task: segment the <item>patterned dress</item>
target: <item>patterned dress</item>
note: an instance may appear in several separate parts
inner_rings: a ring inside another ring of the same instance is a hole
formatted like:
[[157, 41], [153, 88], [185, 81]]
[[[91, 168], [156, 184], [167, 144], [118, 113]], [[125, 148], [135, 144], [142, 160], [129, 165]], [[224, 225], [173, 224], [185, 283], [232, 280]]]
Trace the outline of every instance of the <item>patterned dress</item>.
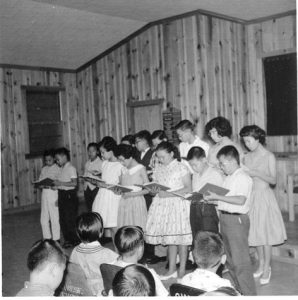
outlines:
[[[253, 177], [253, 189], [251, 195], [251, 202], [249, 214], [250, 220], [249, 242], [249, 246], [254, 246], [273, 245], [282, 244], [287, 239], [285, 227], [279, 206], [276, 199], [273, 191], [268, 183], [258, 177]], [[261, 155], [256, 156], [256, 153], [249, 152], [244, 158], [244, 163], [248, 168], [262, 172], [269, 176], [269, 159], [272, 153], [265, 149], [264, 150]]]
[[[159, 198], [157, 194], [154, 198], [149, 210], [148, 215], [145, 233], [146, 242], [151, 244], [174, 245], [191, 245], [192, 241], [192, 235], [189, 218], [190, 205], [189, 201], [184, 200], [179, 197]], [[163, 165], [157, 166], [153, 174], [153, 180], [161, 184], [169, 187], [174, 191], [183, 188], [182, 177], [188, 173], [188, 170], [186, 166], [174, 159], [169, 165], [165, 166]]]

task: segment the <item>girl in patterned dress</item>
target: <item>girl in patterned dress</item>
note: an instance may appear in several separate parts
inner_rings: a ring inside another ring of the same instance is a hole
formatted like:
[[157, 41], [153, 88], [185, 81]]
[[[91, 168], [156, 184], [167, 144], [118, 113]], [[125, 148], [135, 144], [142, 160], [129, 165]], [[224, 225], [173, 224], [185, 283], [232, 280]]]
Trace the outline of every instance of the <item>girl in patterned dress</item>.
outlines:
[[[152, 189], [151, 192], [155, 194], [152, 204], [149, 210], [148, 215], [145, 234], [146, 242], [156, 245], [160, 244], [169, 246], [169, 271], [160, 279], [165, 280], [171, 277], [177, 277], [182, 278], [185, 274], [185, 268], [187, 256], [187, 247], [192, 244], [192, 235], [189, 218], [189, 202], [178, 196], [170, 193], [171, 190], [183, 195], [191, 191], [191, 177], [186, 166], [177, 160], [178, 156], [178, 150], [174, 145], [168, 142], [162, 142], [157, 146], [156, 153], [160, 163], [153, 172], [153, 180], [158, 183], [166, 186], [170, 188], [169, 192]], [[177, 253], [179, 253], [180, 265], [178, 275], [176, 269], [176, 261]]]
[[282, 244], [287, 238], [284, 224], [278, 204], [273, 191], [269, 185], [276, 185], [276, 162], [274, 154], [270, 152], [263, 146], [265, 143], [265, 131], [255, 125], [242, 127], [239, 135], [243, 138], [245, 145], [250, 152], [244, 158], [244, 165], [248, 168], [247, 172], [253, 178], [253, 188], [251, 196], [251, 202], [249, 214], [250, 219], [249, 246], [256, 247], [259, 260], [259, 266], [254, 275], [256, 279], [261, 276], [260, 283], [265, 284], [269, 283], [271, 275], [271, 269], [270, 265], [272, 245]]

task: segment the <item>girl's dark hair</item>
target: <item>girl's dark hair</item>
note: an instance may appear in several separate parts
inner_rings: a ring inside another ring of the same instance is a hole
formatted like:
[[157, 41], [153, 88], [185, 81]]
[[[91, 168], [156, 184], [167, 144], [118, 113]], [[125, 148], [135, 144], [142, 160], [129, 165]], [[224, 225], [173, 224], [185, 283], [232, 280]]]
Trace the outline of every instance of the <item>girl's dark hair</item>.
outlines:
[[142, 228], [138, 226], [124, 226], [120, 228], [119, 228], [115, 235], [114, 243], [120, 255], [128, 253], [134, 252], [139, 246], [144, 245], [144, 234]]
[[158, 146], [157, 145], [156, 152], [160, 150], [164, 150], [168, 153], [169, 153], [173, 152], [174, 154], [173, 158], [178, 159], [176, 160], [180, 160], [180, 155], [179, 151], [177, 147], [171, 143], [166, 141], [161, 142]]
[[187, 159], [188, 161], [193, 159], [195, 158], [199, 160], [206, 157], [205, 151], [200, 147], [194, 146], [196, 147], [192, 147], [189, 151], [187, 155]]
[[76, 231], [79, 238], [83, 243], [88, 243], [96, 241], [102, 236], [103, 230], [103, 222], [102, 218], [99, 213], [93, 212], [87, 212], [89, 213], [84, 213], [79, 216], [76, 221]]
[[98, 153], [99, 147], [98, 149], [98, 144], [94, 142], [92, 142], [88, 144], [87, 149], [88, 150], [90, 150], [88, 149], [92, 147], [95, 148]]
[[151, 135], [149, 131], [145, 130], [143, 130], [139, 131], [139, 132], [135, 134], [135, 140], [138, 139], [146, 140], [149, 146], [151, 145]]
[[188, 120], [184, 120], [180, 121], [177, 125], [176, 124], [174, 128], [177, 132], [178, 129], [183, 131], [187, 129], [194, 130], [195, 126], [195, 125]]
[[265, 144], [266, 140], [266, 132], [262, 129], [256, 125], [251, 125], [247, 126], [244, 126], [240, 131], [240, 135], [242, 138], [246, 136], [250, 136], [257, 140], [263, 145]]
[[205, 128], [205, 132], [208, 137], [210, 130], [212, 130], [214, 127], [217, 131], [218, 135], [221, 135], [219, 136], [223, 137], [225, 136], [230, 138], [232, 133], [232, 128], [230, 122], [225, 118], [221, 116], [219, 116], [217, 117], [212, 119], [206, 124]]
[[133, 264], [121, 269], [115, 276], [112, 283], [113, 295], [116, 296], [156, 296], [156, 289], [154, 277], [148, 269], [140, 265]]
[[131, 145], [121, 144], [117, 146], [116, 151], [116, 157], [122, 156], [126, 159], [132, 158], [136, 159], [137, 154], [137, 150], [133, 147]]
[[135, 138], [134, 136], [129, 134], [130, 135], [125, 135], [123, 138], [122, 136], [121, 143], [125, 141], [128, 141], [131, 146], [133, 146], [135, 143]]
[[166, 131], [160, 130], [156, 130], [152, 133], [151, 138], [151, 140], [158, 138], [160, 140], [164, 140], [162, 139], [168, 140], [167, 136], [165, 132]]
[[109, 136], [107, 136], [103, 138], [99, 144], [100, 149], [101, 147], [105, 149], [105, 150], [109, 152], [110, 151], [112, 151], [115, 156], [116, 147], [117, 149], [117, 144], [115, 140], [111, 137]]
[[56, 153], [55, 149], [48, 149], [50, 150], [45, 150], [43, 154], [44, 159], [46, 156], [51, 156], [53, 159], [55, 157], [55, 153]]
[[70, 151], [64, 147], [62, 147], [55, 150], [55, 155], [64, 155], [66, 156], [68, 161], [70, 160]]
[[225, 146], [218, 151], [217, 156], [217, 158], [218, 160], [220, 156], [224, 156], [234, 158], [237, 162], [239, 166], [240, 164], [240, 162], [239, 153], [235, 146], [229, 145], [227, 146]]

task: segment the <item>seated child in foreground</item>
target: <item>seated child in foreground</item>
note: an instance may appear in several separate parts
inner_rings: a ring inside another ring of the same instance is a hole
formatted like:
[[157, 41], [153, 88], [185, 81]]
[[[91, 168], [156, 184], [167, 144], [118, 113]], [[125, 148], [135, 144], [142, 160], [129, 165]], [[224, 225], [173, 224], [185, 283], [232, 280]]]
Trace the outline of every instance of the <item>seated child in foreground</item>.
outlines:
[[30, 272], [30, 277], [29, 281], [25, 281], [24, 288], [20, 290], [16, 296], [20, 297], [37, 296], [53, 296], [55, 291], [58, 287], [62, 281], [66, 264], [66, 257], [63, 251], [58, 242], [48, 239], [36, 242], [31, 248], [27, 258], [27, 266]]
[[102, 276], [100, 270], [100, 265], [103, 263], [107, 263], [115, 259], [119, 256], [115, 252], [107, 248], [102, 247], [99, 240], [103, 233], [103, 224], [101, 216], [97, 213], [93, 212], [88, 213], [84, 213], [77, 218], [76, 225], [77, 233], [81, 243], [73, 249], [70, 258], [70, 262], [80, 265], [82, 269], [83, 269], [87, 279], [87, 282], [91, 290], [94, 295], [101, 294], [101, 291], [104, 289], [103, 284]]
[[155, 282], [153, 277], [150, 271], [146, 268], [140, 265], [130, 265], [120, 270], [117, 274], [116, 274], [112, 284], [113, 288], [111, 294], [114, 296], [156, 296]]
[[225, 263], [226, 257], [224, 250], [223, 243], [219, 235], [215, 233], [211, 232], [203, 231], [199, 231], [196, 235], [194, 242], [193, 256], [196, 263], [198, 267], [195, 271], [184, 276], [179, 282], [179, 283], [199, 289], [203, 290], [207, 292], [212, 291], [224, 286], [228, 287], [232, 287], [230, 281], [222, 278], [217, 275], [216, 272], [220, 265]]
[[[137, 264], [139, 260], [143, 257], [144, 249], [144, 234], [141, 227], [135, 226], [124, 226], [119, 228], [115, 236], [115, 245], [120, 256], [114, 261], [111, 264], [118, 266], [123, 267], [123, 268], [129, 265]], [[153, 276], [155, 282], [156, 290], [156, 296], [166, 296], [169, 294], [167, 290], [162, 283], [158, 275], [154, 269], [147, 268]]]

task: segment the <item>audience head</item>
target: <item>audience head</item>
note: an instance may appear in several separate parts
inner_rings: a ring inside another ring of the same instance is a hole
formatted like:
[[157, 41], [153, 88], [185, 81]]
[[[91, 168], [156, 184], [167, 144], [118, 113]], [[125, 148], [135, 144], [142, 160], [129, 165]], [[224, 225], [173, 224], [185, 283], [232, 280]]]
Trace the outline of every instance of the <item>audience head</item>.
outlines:
[[44, 239], [46, 240], [41, 240], [35, 243], [30, 250], [27, 259], [27, 266], [30, 272], [30, 280], [34, 279], [35, 283], [37, 281], [45, 283], [54, 290], [59, 286], [61, 282], [63, 277], [66, 264], [66, 256], [58, 242], [48, 239]]
[[180, 159], [180, 156], [178, 148], [171, 143], [169, 142], [162, 142], [157, 146], [156, 151], [156, 155], [160, 163], [164, 165], [168, 165], [173, 159]]
[[89, 159], [92, 161], [96, 159], [98, 157], [99, 153], [98, 144], [94, 142], [90, 143], [89, 143], [87, 147]]
[[111, 160], [114, 156], [115, 158], [115, 152], [117, 147], [117, 143], [116, 142], [112, 137], [108, 136], [106, 136], [100, 141], [99, 146], [100, 153], [103, 160]]
[[200, 147], [199, 147], [195, 146], [197, 147], [192, 147], [189, 151], [187, 155], [187, 160], [192, 168], [196, 173], [202, 173], [204, 169], [207, 164], [207, 161], [205, 151]]
[[217, 289], [216, 290], [207, 292], [202, 295], [203, 296], [241, 296], [241, 295], [237, 290], [232, 287], [221, 287]]
[[198, 267], [202, 269], [212, 269], [216, 272], [221, 263], [224, 264], [226, 257], [224, 254], [224, 249], [223, 242], [219, 234], [211, 232], [205, 231], [199, 231], [196, 235], [194, 240], [193, 255], [195, 261]]
[[129, 134], [130, 135], [124, 135], [126, 136], [122, 137], [121, 142], [121, 144], [125, 144], [130, 145], [134, 147], [135, 145], [135, 138], [134, 136]]
[[217, 158], [219, 162], [219, 165], [223, 171], [226, 175], [230, 175], [233, 174], [236, 169], [240, 167], [240, 162], [239, 153], [235, 146], [229, 145], [220, 149], [218, 153], [217, 154]]
[[127, 168], [130, 168], [131, 164], [134, 159], [136, 159], [136, 149], [130, 145], [123, 144], [119, 144], [121, 145], [118, 145], [116, 151], [116, 155], [120, 163]]
[[55, 162], [55, 150], [53, 149], [49, 149], [51, 150], [45, 150], [43, 156], [45, 165], [48, 166], [52, 166]]
[[103, 222], [102, 218], [99, 213], [93, 212], [82, 213], [78, 218], [77, 216], [76, 225], [76, 231], [79, 238], [83, 243], [89, 243], [100, 240], [99, 239], [103, 233]]
[[227, 137], [230, 138], [232, 133], [232, 128], [230, 122], [225, 118], [220, 116], [215, 118], [214, 118], [207, 123], [205, 127], [205, 131], [207, 135], [211, 137], [212, 140], [216, 143], [220, 142], [223, 137]]
[[67, 149], [63, 147], [61, 148], [56, 149], [55, 154], [55, 159], [59, 166], [62, 166], [66, 164], [70, 159], [70, 151]]
[[168, 141], [168, 139], [164, 131], [162, 130], [156, 130], [152, 133], [151, 138], [153, 148], [156, 148], [158, 145], [159, 144], [163, 141]]
[[195, 125], [188, 120], [182, 120], [174, 127], [177, 133], [178, 137], [181, 142], [188, 142], [189, 140], [194, 134], [193, 132], [196, 125]]
[[140, 265], [129, 265], [118, 272], [115, 276], [112, 284], [113, 296], [156, 296], [156, 292], [155, 281], [150, 271], [146, 268]]
[[120, 228], [119, 228], [115, 235], [114, 242], [118, 252], [122, 257], [130, 257], [135, 256], [136, 258], [136, 262], [140, 259], [142, 258], [144, 251], [144, 234], [142, 229], [138, 226], [124, 226]]
[[256, 125], [249, 125], [251, 126], [246, 126], [241, 129], [240, 134], [241, 138], [242, 138], [245, 145], [250, 151], [254, 151], [258, 146], [260, 144], [265, 145], [266, 137], [266, 132], [262, 129]]
[[135, 145], [138, 151], [142, 152], [143, 151], [147, 149], [147, 148], [151, 146], [151, 136], [150, 132], [146, 130], [141, 130], [143, 131], [139, 131], [135, 136]]

